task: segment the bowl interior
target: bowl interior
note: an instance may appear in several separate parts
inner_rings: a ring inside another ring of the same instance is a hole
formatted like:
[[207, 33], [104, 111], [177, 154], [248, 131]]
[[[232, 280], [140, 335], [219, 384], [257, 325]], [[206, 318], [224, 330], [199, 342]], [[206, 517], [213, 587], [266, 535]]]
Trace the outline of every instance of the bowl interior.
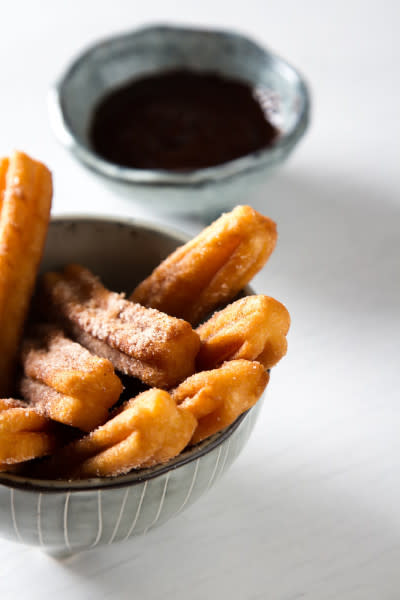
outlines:
[[284, 61], [245, 37], [234, 33], [160, 26], [146, 28], [124, 35], [118, 36], [97, 44], [87, 50], [72, 64], [59, 83], [58, 91], [64, 123], [72, 136], [86, 150], [90, 151], [88, 130], [94, 107], [105, 93], [135, 78], [162, 70], [177, 68], [187, 68], [191, 70], [205, 70], [241, 79], [250, 83], [256, 88], [260, 101], [271, 120], [281, 130], [281, 141], [292, 136], [308, 109], [308, 97], [305, 85], [297, 71]]
[[[50, 225], [44, 254], [41, 266], [41, 272], [60, 268], [69, 263], [79, 263], [89, 268], [102, 279], [106, 286], [115, 291], [131, 292], [137, 284], [144, 278], [169, 254], [179, 245], [187, 241], [188, 237], [180, 233], [131, 220], [122, 221], [81, 216], [83, 217], [54, 218]], [[184, 452], [166, 464], [136, 471], [115, 478], [95, 478], [70, 482], [61, 480], [42, 480], [0, 472], [0, 484], [29, 489], [51, 491], [95, 489], [130, 485], [154, 478], [169, 470], [191, 461], [214, 449], [232, 434], [244, 418], [244, 413], [231, 426]]]
[[117, 220], [79, 216], [78, 217], [56, 218], [52, 220], [49, 229], [44, 254], [40, 268], [41, 272], [57, 269], [68, 263], [78, 263], [87, 267], [100, 277], [107, 287], [115, 291], [129, 293], [167, 256], [179, 245], [185, 243], [189, 238], [183, 234], [131, 219]]

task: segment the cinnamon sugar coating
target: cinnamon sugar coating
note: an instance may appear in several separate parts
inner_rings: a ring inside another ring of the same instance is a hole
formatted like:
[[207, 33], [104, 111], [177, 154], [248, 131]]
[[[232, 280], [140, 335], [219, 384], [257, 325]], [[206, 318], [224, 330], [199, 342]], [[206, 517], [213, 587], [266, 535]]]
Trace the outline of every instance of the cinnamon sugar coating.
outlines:
[[18, 400], [12, 399], [0, 399], [0, 471], [8, 469], [23, 462], [42, 456], [49, 454], [55, 449], [55, 439], [51, 432], [51, 423], [47, 418], [37, 413], [35, 409]]
[[125, 299], [124, 295], [108, 291], [90, 271], [78, 265], [68, 265], [62, 273], [48, 273], [43, 277], [42, 288], [42, 305], [50, 308], [51, 313], [62, 322], [76, 340], [93, 352], [110, 360], [116, 368], [128, 375], [137, 377], [147, 384], [163, 388], [172, 387], [194, 371], [195, 358], [199, 349], [200, 341], [198, 336], [187, 322], [169, 316], [156, 310], [149, 309]]
[[196, 361], [198, 370], [203, 370], [217, 367], [225, 361], [237, 359], [257, 360], [266, 368], [271, 368], [287, 353], [287, 335], [290, 323], [290, 316], [284, 305], [271, 297], [260, 295], [253, 295], [240, 299], [214, 314], [211, 318], [196, 329], [201, 339], [201, 347]]
[[194, 416], [178, 407], [168, 392], [157, 389], [150, 389], [124, 404], [122, 408], [108, 422], [80, 440], [73, 442], [54, 455], [47, 464], [43, 464], [41, 476], [52, 477], [82, 478], [91, 477], [114, 476], [125, 473], [134, 468], [142, 468], [165, 462], [180, 453], [188, 443], [195, 429], [197, 422]]
[[199, 372], [187, 379], [170, 393], [179, 407], [191, 413], [199, 421], [191, 440], [191, 444], [195, 444], [227, 427], [232, 423], [244, 412], [252, 407], [260, 398], [269, 380], [269, 375], [259, 362], [243, 360], [233, 360], [225, 363], [217, 369]]
[[275, 247], [277, 237], [276, 226], [272, 220], [262, 215], [249, 206], [238, 206], [230, 212], [223, 215], [188, 243], [180, 247], [163, 261], [152, 273], [149, 277], [139, 284], [131, 295], [131, 300], [145, 306], [155, 308], [171, 315], [184, 319], [193, 324], [197, 324], [218, 306], [229, 301], [243, 288], [264, 265]]
[[122, 391], [122, 385], [110, 361], [93, 355], [84, 347], [66, 337], [60, 328], [43, 324], [31, 328], [29, 336], [24, 339], [22, 349], [22, 363], [24, 374], [20, 387], [23, 395], [40, 413], [62, 423], [88, 431], [105, 422], [108, 417], [108, 410], [117, 402]]
[[[259, 400], [269, 380], [266, 370], [276, 364], [286, 352], [290, 317], [283, 304], [266, 296], [250, 296], [232, 303], [193, 330], [190, 323], [197, 324], [219, 306], [224, 305], [240, 291], [266, 262], [276, 243], [276, 224], [247, 206], [239, 206], [216, 221], [190, 242], [173, 253], [135, 290], [128, 301], [124, 295], [109, 291], [93, 273], [79, 265], [69, 265], [61, 272], [45, 274], [38, 291], [39, 312], [46, 323], [32, 325], [21, 345], [14, 342], [20, 334], [13, 325], [14, 311], [6, 309], [12, 302], [26, 310], [29, 285], [23, 293], [12, 293], [13, 273], [0, 263], [0, 351], [8, 348], [0, 367], [0, 391], [14, 384], [15, 347], [21, 347], [22, 376], [19, 389], [29, 404], [11, 399], [0, 399], [0, 470], [15, 470], [28, 476], [66, 479], [115, 476], [167, 462], [185, 449], [226, 428]], [[3, 214], [8, 214], [8, 225], [12, 224], [8, 194], [20, 201], [20, 189], [9, 185], [10, 163], [26, 188], [21, 197], [32, 194], [39, 203], [41, 221], [30, 209], [24, 214], [21, 232], [32, 219], [36, 229], [36, 259], [45, 218], [45, 203], [41, 203], [36, 187], [49, 192], [49, 178], [40, 167], [32, 190], [26, 181], [30, 159], [18, 155], [17, 159], [0, 161], [0, 234]], [[18, 234], [20, 223], [16, 221], [16, 233], [7, 238], [12, 260], [20, 253], [25, 233]], [[24, 278], [27, 265], [14, 262], [17, 278]], [[129, 382], [151, 388], [132, 398], [139, 390]], [[118, 370], [125, 383], [124, 395], [120, 397], [123, 386], [114, 369]], [[4, 281], [10, 285], [10, 303], [5, 292]], [[39, 461], [27, 462], [38, 456]]]

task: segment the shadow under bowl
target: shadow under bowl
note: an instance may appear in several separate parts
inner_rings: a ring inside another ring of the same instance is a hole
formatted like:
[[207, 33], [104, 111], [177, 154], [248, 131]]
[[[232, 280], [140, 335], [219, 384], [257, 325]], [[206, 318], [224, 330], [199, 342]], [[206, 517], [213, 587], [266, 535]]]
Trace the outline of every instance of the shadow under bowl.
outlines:
[[[40, 480], [8, 473], [0, 473], [0, 535], [6, 539], [38, 547], [50, 554], [60, 558], [88, 549], [130, 539], [166, 522], [191, 504], [217, 482], [239, 454], [248, 439], [260, 409], [261, 402], [238, 418], [231, 426], [179, 455], [168, 463], [151, 468], [133, 471], [125, 475], [112, 478], [96, 478], [76, 481]], [[83, 217], [54, 218], [50, 225], [41, 271], [60, 268], [67, 263], [78, 262], [88, 267], [101, 277], [107, 286], [117, 291], [129, 292], [158, 265], [161, 260], [188, 239], [181, 234], [133, 220]], [[246, 288], [245, 293], [252, 293], [250, 288]]]
[[[139, 203], [163, 212], [196, 214], [206, 216], [243, 202], [244, 197], [248, 200], [250, 191], [263, 183], [270, 172], [286, 160], [305, 132], [309, 121], [310, 99], [306, 83], [297, 70], [280, 57], [249, 39], [235, 32], [166, 26], [150, 26], [122, 35], [118, 35], [97, 43], [78, 56], [64, 72], [50, 91], [49, 102], [50, 119], [57, 138], [77, 159], [116, 191]], [[127, 168], [108, 162], [94, 152], [89, 139], [89, 128], [96, 105], [108, 93], [137, 78], [170, 70], [183, 68], [197, 72], [206, 71], [247, 82], [255, 89], [268, 118], [280, 131], [279, 138], [272, 146], [216, 166], [184, 172]]]

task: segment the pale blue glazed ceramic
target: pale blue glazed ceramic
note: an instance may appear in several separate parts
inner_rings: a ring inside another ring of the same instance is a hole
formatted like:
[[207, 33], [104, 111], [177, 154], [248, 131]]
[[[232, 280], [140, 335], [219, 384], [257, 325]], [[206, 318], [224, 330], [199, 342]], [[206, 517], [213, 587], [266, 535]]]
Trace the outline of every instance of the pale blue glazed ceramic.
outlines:
[[[10, 540], [36, 546], [57, 557], [63, 557], [80, 551], [129, 539], [142, 534], [174, 517], [191, 504], [217, 482], [242, 450], [250, 434], [260, 409], [260, 403], [238, 419], [233, 425], [163, 465], [114, 478], [94, 479], [71, 482], [36, 480], [6, 473], [0, 473], [0, 535]], [[84, 217], [52, 220], [41, 270], [58, 268], [69, 262], [80, 262], [100, 275], [106, 284], [117, 291], [129, 291], [178, 245], [187, 240], [181, 235], [130, 220], [122, 221]]]
[[[141, 29], [101, 41], [79, 55], [63, 74], [50, 92], [49, 105], [52, 126], [59, 140], [83, 164], [119, 192], [137, 202], [161, 211], [205, 214], [243, 203], [244, 197], [249, 203], [249, 192], [256, 186], [263, 183], [270, 172], [287, 158], [305, 132], [309, 118], [310, 101], [307, 86], [298, 72], [284, 60], [245, 37], [231, 32], [164, 26], [155, 26]], [[205, 70], [244, 80], [254, 86], [269, 118], [281, 132], [279, 139], [272, 147], [217, 166], [184, 173], [126, 168], [107, 162], [92, 151], [88, 137], [88, 127], [96, 104], [104, 94], [137, 77], [178, 67], [193, 70]]]

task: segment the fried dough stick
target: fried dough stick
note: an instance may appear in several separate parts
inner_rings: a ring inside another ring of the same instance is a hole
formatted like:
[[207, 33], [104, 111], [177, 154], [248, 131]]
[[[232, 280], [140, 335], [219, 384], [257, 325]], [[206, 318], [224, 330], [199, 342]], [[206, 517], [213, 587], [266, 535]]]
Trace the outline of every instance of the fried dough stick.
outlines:
[[0, 399], [0, 471], [5, 470], [13, 469], [14, 466], [31, 459], [46, 455], [52, 452], [55, 446], [55, 437], [49, 432], [50, 426], [50, 421], [22, 402], [14, 399]]
[[8, 396], [13, 390], [13, 382], [16, 359], [23, 326], [25, 320], [45, 242], [51, 206], [52, 190], [51, 174], [44, 165], [33, 160], [21, 152], [14, 152], [9, 160], [3, 159], [0, 164], [0, 333], [0, 396]]
[[110, 360], [116, 369], [128, 375], [137, 377], [147, 384], [163, 388], [172, 387], [194, 372], [194, 363], [200, 344], [200, 339], [187, 322], [174, 318], [155, 310], [146, 308], [125, 299], [124, 295], [109, 292], [90, 271], [78, 265], [70, 265], [61, 273], [47, 273], [43, 279], [43, 292], [42, 303], [50, 308], [55, 317], [61, 320], [73, 338], [94, 353]]
[[24, 374], [21, 384], [22, 395], [42, 414], [56, 421], [88, 431], [104, 423], [108, 417], [108, 411], [118, 400], [123, 388], [120, 380], [115, 373], [112, 363], [106, 359], [95, 356], [79, 344], [67, 338], [60, 329], [47, 325], [36, 325], [30, 332], [30, 336], [24, 339], [22, 347], [22, 363]]
[[6, 175], [8, 170], [9, 164], [9, 160], [6, 156], [5, 158], [0, 158], [0, 219], [1, 217], [1, 212], [3, 204], [3, 198], [6, 185]]
[[177, 407], [169, 392], [157, 389], [150, 389], [126, 403], [118, 413], [105, 424], [80, 440], [71, 443], [51, 458], [48, 465], [43, 465], [45, 476], [77, 478], [112, 476], [123, 474], [132, 469], [151, 466], [166, 461], [180, 453], [188, 443], [195, 429], [197, 422], [193, 415]]
[[253, 277], [263, 266], [275, 247], [277, 236], [275, 223], [248, 206], [237, 206], [234, 210], [223, 215], [192, 240], [180, 247], [162, 262], [147, 279], [140, 283], [131, 295], [131, 300], [186, 320], [193, 324], [197, 324], [219, 305], [232, 299]]
[[199, 421], [190, 443], [195, 444], [227, 427], [232, 423], [244, 412], [253, 406], [261, 396], [269, 380], [269, 375], [260, 363], [243, 360], [233, 360], [225, 363], [217, 369], [197, 373], [186, 380], [170, 393], [179, 407], [190, 412]]
[[215, 313], [211, 318], [196, 329], [202, 344], [196, 361], [198, 370], [211, 369], [217, 367], [225, 361], [236, 359], [258, 360], [265, 368], [271, 368], [287, 353], [287, 335], [290, 323], [290, 316], [285, 306], [273, 298], [262, 295], [253, 295], [238, 300], [220, 311]]

